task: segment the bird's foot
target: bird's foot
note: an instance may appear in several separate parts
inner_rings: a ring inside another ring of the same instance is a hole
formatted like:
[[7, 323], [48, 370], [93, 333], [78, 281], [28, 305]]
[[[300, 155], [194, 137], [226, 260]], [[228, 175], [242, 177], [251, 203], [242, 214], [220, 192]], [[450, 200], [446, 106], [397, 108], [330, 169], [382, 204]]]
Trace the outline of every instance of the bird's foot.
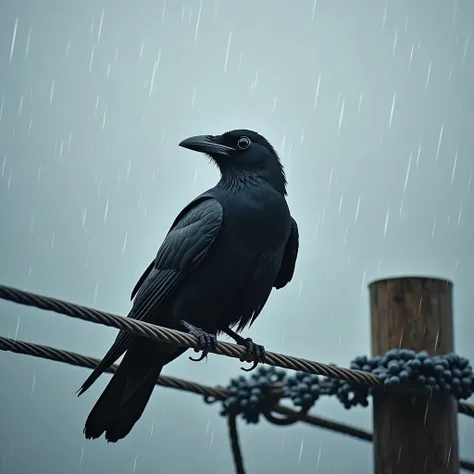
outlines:
[[202, 351], [202, 354], [197, 358], [189, 357], [190, 360], [197, 362], [201, 361], [207, 357], [209, 352], [215, 351], [217, 344], [217, 337], [213, 334], [208, 333], [202, 329], [191, 324], [186, 321], [182, 320], [181, 325], [186, 328], [189, 334], [197, 338], [199, 347], [198, 349], [193, 349], [197, 352]]
[[264, 346], [254, 343], [251, 338], [244, 338], [239, 344], [246, 346], [246, 352], [245, 356], [241, 361], [252, 362], [252, 367], [248, 368], [241, 367], [241, 370], [248, 372], [252, 371], [257, 367], [259, 363], [265, 363], [265, 356], [266, 352]]

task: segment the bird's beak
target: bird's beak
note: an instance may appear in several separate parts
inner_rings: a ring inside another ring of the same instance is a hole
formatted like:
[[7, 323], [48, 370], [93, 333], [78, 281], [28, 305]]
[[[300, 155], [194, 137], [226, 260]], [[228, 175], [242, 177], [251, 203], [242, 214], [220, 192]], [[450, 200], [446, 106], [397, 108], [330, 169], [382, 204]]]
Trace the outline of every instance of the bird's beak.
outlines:
[[223, 145], [219, 143], [218, 138], [213, 136], [207, 135], [201, 135], [199, 136], [194, 136], [186, 139], [180, 142], [179, 146], [195, 151], [205, 153], [211, 156], [220, 155], [224, 155], [229, 156], [230, 153], [236, 149]]

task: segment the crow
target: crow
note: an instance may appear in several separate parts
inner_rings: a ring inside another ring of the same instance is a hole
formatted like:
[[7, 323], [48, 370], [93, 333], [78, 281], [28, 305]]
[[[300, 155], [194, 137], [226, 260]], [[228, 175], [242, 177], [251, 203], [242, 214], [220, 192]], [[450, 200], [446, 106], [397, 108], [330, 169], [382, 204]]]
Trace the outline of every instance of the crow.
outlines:
[[[196, 136], [183, 140], [179, 146], [206, 154], [217, 164], [221, 176], [217, 185], [197, 197], [180, 212], [171, 226], [154, 260], [145, 271], [132, 291], [133, 305], [127, 317], [174, 329], [184, 330], [198, 339], [202, 354], [200, 360], [216, 347], [218, 334], [226, 334], [245, 347], [249, 357], [245, 359], [264, 362], [265, 348], [237, 334], [253, 323], [262, 310], [273, 288], [281, 289], [293, 278], [299, 245], [298, 225], [291, 215], [286, 200], [286, 177], [281, 161], [271, 144], [257, 132], [241, 129], [215, 136], [209, 135]], [[92, 409], [85, 423], [84, 434], [87, 439], [97, 439], [104, 433], [107, 442], [116, 442], [127, 435], [142, 415], [163, 367], [188, 349], [171, 344], [161, 343], [120, 331], [112, 346], [78, 391], [81, 396], [122, 354], [126, 353], [117, 370]]]

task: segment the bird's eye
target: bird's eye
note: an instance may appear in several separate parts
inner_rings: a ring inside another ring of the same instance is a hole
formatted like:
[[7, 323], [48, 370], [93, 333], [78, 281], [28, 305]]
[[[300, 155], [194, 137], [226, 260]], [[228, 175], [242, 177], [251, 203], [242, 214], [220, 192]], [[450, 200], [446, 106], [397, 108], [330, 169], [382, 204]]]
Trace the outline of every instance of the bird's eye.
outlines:
[[240, 137], [237, 143], [237, 145], [239, 149], [244, 150], [248, 148], [250, 146], [251, 142], [249, 138], [245, 136], [241, 136], [243, 137]]

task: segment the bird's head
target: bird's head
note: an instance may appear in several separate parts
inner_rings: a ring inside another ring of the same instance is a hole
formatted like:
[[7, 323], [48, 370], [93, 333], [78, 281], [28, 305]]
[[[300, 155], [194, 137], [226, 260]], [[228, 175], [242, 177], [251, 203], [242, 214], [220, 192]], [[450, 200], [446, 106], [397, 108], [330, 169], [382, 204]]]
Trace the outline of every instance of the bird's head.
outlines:
[[262, 136], [256, 132], [249, 130], [241, 129], [227, 132], [221, 135], [203, 135], [190, 137], [182, 141], [179, 146], [208, 155], [218, 166], [224, 179], [234, 181], [239, 180], [263, 179], [284, 195], [286, 195], [286, 180], [284, 170], [280, 160], [273, 146]]

